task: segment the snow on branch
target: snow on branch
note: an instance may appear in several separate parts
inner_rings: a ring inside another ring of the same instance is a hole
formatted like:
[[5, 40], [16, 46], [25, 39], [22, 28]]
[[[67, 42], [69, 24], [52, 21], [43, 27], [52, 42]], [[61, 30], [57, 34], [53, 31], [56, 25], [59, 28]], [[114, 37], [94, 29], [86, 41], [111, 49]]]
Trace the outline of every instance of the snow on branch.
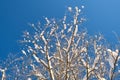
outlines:
[[[6, 64], [7, 68], [1, 68], [1, 63], [0, 65], [1, 79], [2, 80], [6, 80], [7, 78], [11, 80], [32, 80], [33, 76], [32, 75], [36, 76], [38, 78], [36, 79], [45, 80], [93, 80], [91, 79], [100, 80], [114, 80], [115, 77], [120, 75], [116, 75], [116, 73], [120, 74], [120, 65], [118, 64], [120, 59], [119, 52], [119, 48], [113, 50], [113, 48], [108, 48], [107, 44], [101, 35], [97, 35], [93, 36], [88, 35], [87, 31], [83, 29], [81, 25], [85, 19], [86, 18], [82, 17], [81, 10], [85, 8], [84, 7], [83, 4], [80, 8], [76, 6], [75, 8], [69, 7], [68, 8], [69, 13], [70, 11], [70, 15], [64, 15], [62, 19], [58, 20], [45, 18], [44, 20], [46, 21], [45, 25], [41, 25], [40, 22], [37, 25], [33, 23], [29, 25], [33, 27], [33, 32], [32, 29], [29, 33], [27, 30], [24, 34], [22, 43], [24, 48], [20, 49], [23, 55], [18, 56], [21, 58], [16, 58], [10, 62], [9, 63], [13, 64], [8, 67], [8, 63], [7, 63]], [[14, 73], [15, 75], [9, 76]], [[12, 67], [10, 70], [9, 69], [9, 67]]]

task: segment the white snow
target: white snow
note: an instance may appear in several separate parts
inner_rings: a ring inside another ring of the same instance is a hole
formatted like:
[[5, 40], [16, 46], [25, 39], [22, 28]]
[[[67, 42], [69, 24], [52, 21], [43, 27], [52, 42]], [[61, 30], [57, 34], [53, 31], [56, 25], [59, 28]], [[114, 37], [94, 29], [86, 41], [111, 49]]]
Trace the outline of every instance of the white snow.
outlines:
[[38, 57], [34, 54], [33, 53], [33, 57], [37, 60], [35, 61], [40, 62]]
[[81, 8], [85, 8], [86, 7], [82, 5]]
[[114, 59], [110, 54], [108, 60], [108, 61], [111, 68], [114, 68]]
[[50, 34], [51, 35], [54, 33], [55, 29], [56, 28], [52, 28]]
[[0, 80], [7, 80], [5, 79], [6, 77], [6, 72], [4, 72], [8, 69], [7, 68], [3, 69], [0, 68], [0, 70], [2, 73], [2, 79]]
[[78, 31], [78, 25], [76, 25], [74, 35], [75, 37]]
[[26, 53], [23, 49], [22, 52], [25, 56], [26, 54]]
[[41, 51], [40, 49], [41, 53], [45, 53], [42, 49]]
[[75, 8], [76, 12], [79, 12], [79, 8], [76, 6]]
[[63, 24], [64, 28], [65, 30], [66, 28], [66, 24]]
[[44, 78], [45, 80], [45, 77], [40, 73], [41, 72], [37, 70], [33, 64], [31, 64], [31, 65], [33, 69], [32, 73], [29, 75], [36, 75], [34, 76], [38, 77], [38, 79]]
[[104, 78], [100, 78], [100, 80], [107, 80]]
[[108, 61], [112, 69], [113, 68], [114, 68], [115, 59], [117, 58], [119, 51], [117, 48], [115, 51], [110, 50], [112, 49], [107, 49], [108, 53], [109, 53], [109, 57]]
[[33, 80], [30, 78], [26, 79], [29, 80]]
[[41, 37], [45, 44], [47, 44], [47, 42], [44, 36], [42, 35]]
[[38, 63], [42, 63], [47, 69], [48, 66], [44, 60], [40, 59], [34, 54], [33, 55], [33, 56]]
[[47, 17], [45, 19], [48, 25], [49, 23], [50, 25], [50, 22]]
[[35, 49], [40, 49], [39, 45], [38, 45], [35, 43], [34, 45]]
[[36, 25], [32, 24], [30, 25], [33, 27]]
[[56, 45], [59, 47], [60, 47], [60, 42], [58, 41]]
[[80, 14], [81, 10], [81, 9], [78, 10]]
[[72, 7], [68, 7], [68, 9], [71, 13], [72, 11]]
[[41, 37], [44, 33], [44, 32], [43, 30], [40, 35]]
[[77, 16], [75, 16], [74, 19], [74, 25], [78, 24], [77, 23]]
[[110, 53], [110, 55], [114, 56], [115, 59], [118, 55], [119, 51], [117, 48], [115, 51], [110, 50], [112, 49], [107, 49], [108, 53]]
[[118, 71], [120, 74], [120, 69]]
[[72, 30], [72, 26], [71, 25], [67, 32], [70, 32]]
[[66, 16], [64, 16], [63, 20], [65, 23], [66, 19]]
[[81, 50], [81, 52], [87, 52], [86, 46], [85, 48], [84, 46]]

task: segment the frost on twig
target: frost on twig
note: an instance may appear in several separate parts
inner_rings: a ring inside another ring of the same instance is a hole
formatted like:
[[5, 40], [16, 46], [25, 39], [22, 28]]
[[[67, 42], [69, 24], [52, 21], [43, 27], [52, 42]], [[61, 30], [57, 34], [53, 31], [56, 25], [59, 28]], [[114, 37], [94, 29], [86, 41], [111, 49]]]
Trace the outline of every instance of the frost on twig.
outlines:
[[[36, 76], [38, 80], [42, 80], [41, 79], [45, 80], [45, 77], [41, 74], [39, 70], [36, 69], [34, 64], [30, 64], [30, 65], [33, 69], [30, 73], [30, 74], [26, 76], [32, 76], [32, 75]], [[29, 78], [28, 77], [28, 79], [29, 79]]]
[[2, 76], [1, 80], [6, 80], [6, 67], [5, 69], [1, 69], [0, 67], [0, 72], [2, 72]]

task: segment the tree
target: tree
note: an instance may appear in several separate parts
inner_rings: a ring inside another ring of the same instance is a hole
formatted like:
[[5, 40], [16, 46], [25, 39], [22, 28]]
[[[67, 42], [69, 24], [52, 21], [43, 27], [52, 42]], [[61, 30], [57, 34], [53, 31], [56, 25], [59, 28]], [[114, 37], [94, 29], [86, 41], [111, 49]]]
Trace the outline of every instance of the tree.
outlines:
[[8, 79], [15, 80], [66, 80], [114, 80], [120, 78], [119, 73], [120, 75], [120, 71], [119, 58], [120, 60], [119, 53], [119, 48], [112, 48], [108, 46], [105, 40], [101, 34], [93, 36], [88, 36], [87, 31], [81, 28], [81, 24], [86, 20], [81, 16], [81, 9], [85, 7], [83, 5], [80, 10], [77, 6], [73, 9], [72, 7], [68, 7], [68, 11], [71, 15], [66, 15], [60, 20], [59, 21], [54, 19], [49, 20], [47, 17], [45, 19], [47, 24], [43, 25], [39, 23], [35, 25], [36, 24], [30, 24], [33, 30], [30, 34], [28, 31], [24, 32], [23, 38], [25, 38], [20, 42], [23, 44], [22, 55], [13, 57], [13, 59], [8, 59], [5, 64], [6, 65], [5, 67], [1, 65], [0, 69], [1, 75], [1, 79], [4, 80], [10, 80]]

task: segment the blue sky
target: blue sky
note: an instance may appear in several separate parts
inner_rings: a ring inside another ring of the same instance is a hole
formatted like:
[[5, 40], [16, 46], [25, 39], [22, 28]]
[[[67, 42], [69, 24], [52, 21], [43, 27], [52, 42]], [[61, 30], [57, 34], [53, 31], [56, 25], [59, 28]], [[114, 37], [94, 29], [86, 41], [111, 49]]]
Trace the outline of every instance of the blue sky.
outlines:
[[84, 11], [83, 9], [84, 15], [87, 19], [86, 23], [85, 21], [85, 26], [87, 29], [89, 34], [95, 34], [99, 32], [100, 32], [105, 35], [105, 37], [109, 42], [114, 43], [115, 39], [117, 41], [115, 38], [114, 33], [113, 35], [112, 31], [116, 31], [119, 35], [120, 33], [120, 0], [0, 0], [0, 58], [6, 58], [6, 56], [10, 53], [16, 53], [20, 51], [21, 50], [19, 50], [21, 46], [20, 45], [17, 41], [21, 39], [22, 32], [29, 29], [28, 23], [37, 23], [38, 21], [43, 19], [43, 16], [48, 16], [46, 17], [53, 18], [51, 17], [58, 18], [56, 19], [62, 18], [65, 13], [68, 6], [77, 6], [84, 5], [85, 7]]

